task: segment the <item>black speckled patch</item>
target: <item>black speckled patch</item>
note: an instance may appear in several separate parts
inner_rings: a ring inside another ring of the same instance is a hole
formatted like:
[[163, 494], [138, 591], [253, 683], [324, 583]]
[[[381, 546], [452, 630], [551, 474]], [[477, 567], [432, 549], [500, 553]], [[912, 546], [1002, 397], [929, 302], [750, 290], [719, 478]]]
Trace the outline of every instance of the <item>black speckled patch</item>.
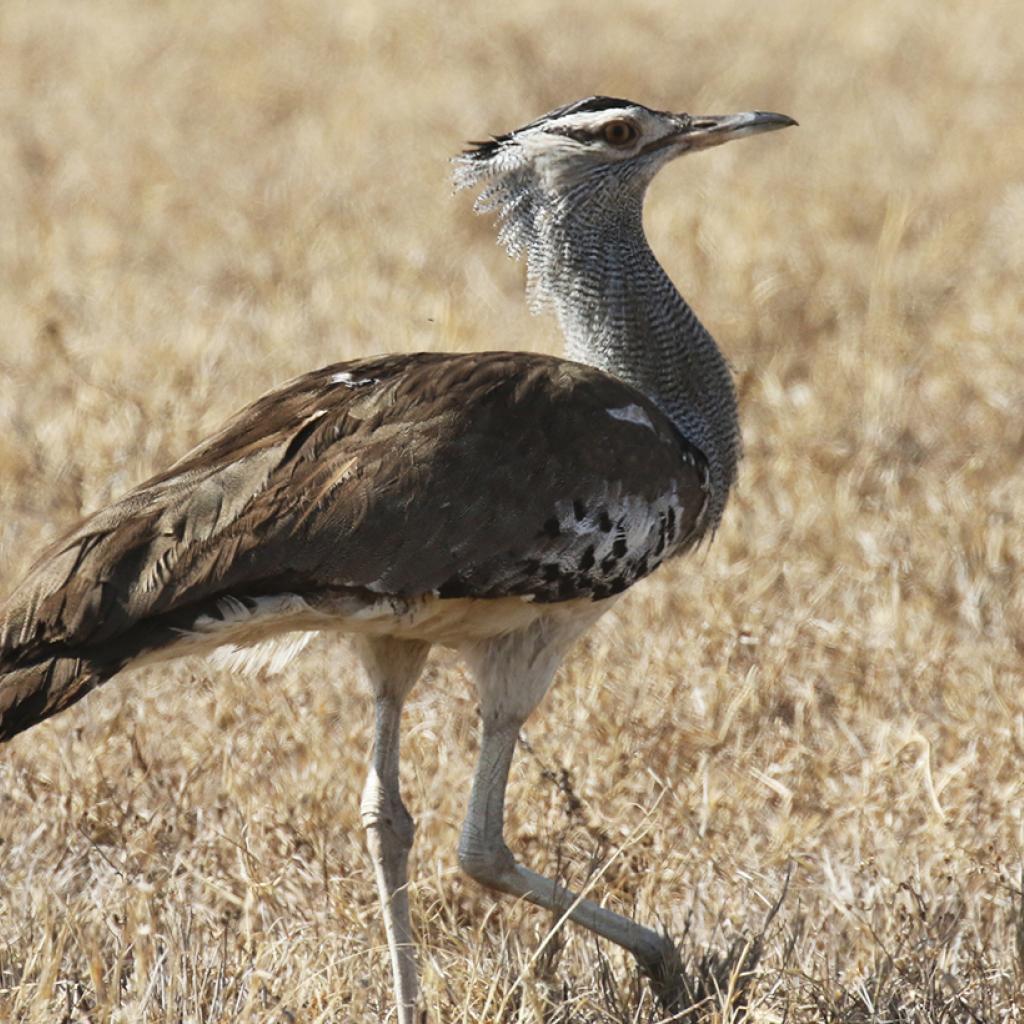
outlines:
[[665, 549], [666, 545], [667, 522], [664, 514], [659, 515], [659, 524], [658, 539], [653, 552], [655, 557], [659, 557]]

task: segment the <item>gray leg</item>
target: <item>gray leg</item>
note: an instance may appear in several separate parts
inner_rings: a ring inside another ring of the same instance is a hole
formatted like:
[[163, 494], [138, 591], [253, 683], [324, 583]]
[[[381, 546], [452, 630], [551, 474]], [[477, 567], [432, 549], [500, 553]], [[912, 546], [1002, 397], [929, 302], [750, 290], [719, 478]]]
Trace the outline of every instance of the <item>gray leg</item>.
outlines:
[[418, 986], [416, 959], [409, 914], [407, 864], [415, 826], [401, 798], [399, 782], [399, 750], [400, 718], [404, 700], [420, 674], [430, 648], [428, 643], [361, 637], [354, 644], [375, 697], [375, 733], [372, 759], [361, 801], [361, 816], [376, 877], [391, 960], [399, 1024], [414, 1024]]
[[553, 637], [551, 651], [535, 643], [517, 643], [515, 636], [493, 641], [487, 650], [479, 649], [471, 662], [480, 692], [483, 724], [481, 747], [467, 814], [459, 843], [459, 861], [463, 869], [479, 883], [559, 913], [568, 912], [570, 919], [632, 952], [645, 972], [660, 981], [678, 956], [670, 939], [577, 895], [563, 886], [518, 864], [503, 838], [504, 801], [508, 775], [520, 728], [547, 688], [565, 644], [560, 648]]

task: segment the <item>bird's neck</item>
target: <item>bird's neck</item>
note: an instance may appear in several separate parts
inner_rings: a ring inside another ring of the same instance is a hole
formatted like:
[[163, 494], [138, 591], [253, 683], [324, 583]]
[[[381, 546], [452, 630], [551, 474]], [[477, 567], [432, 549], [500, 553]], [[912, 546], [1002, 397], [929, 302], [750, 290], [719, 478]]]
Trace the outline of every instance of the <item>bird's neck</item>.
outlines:
[[708, 461], [711, 493], [707, 521], [712, 530], [718, 524], [737, 471], [740, 443], [736, 396], [729, 368], [720, 350], [663, 270], [647, 243], [642, 224], [642, 196], [632, 202], [617, 204], [611, 217], [607, 203], [589, 215], [586, 207], [576, 207], [570, 219], [553, 217], [543, 224], [544, 243], [529, 246], [531, 284], [537, 304], [552, 305], [565, 336], [567, 356], [615, 375], [645, 393], [673, 423], [679, 434], [703, 453]]

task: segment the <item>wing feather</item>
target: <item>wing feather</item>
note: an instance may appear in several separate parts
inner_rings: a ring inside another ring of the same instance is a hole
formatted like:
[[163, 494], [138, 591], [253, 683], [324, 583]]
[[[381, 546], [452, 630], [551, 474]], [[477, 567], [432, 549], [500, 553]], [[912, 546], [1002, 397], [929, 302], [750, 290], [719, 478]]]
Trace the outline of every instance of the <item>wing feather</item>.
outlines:
[[[394, 596], [491, 597], [518, 595], [535, 601], [608, 596], [652, 570], [659, 561], [699, 536], [705, 493], [704, 463], [642, 394], [595, 369], [522, 352], [465, 355], [418, 354], [338, 364], [297, 379], [256, 401], [178, 463], [84, 521], [43, 555], [0, 613], [0, 662], [15, 663], [41, 647], [98, 645], [147, 619], [222, 597], [355, 588]], [[628, 405], [643, 411], [627, 420], [607, 413]]]

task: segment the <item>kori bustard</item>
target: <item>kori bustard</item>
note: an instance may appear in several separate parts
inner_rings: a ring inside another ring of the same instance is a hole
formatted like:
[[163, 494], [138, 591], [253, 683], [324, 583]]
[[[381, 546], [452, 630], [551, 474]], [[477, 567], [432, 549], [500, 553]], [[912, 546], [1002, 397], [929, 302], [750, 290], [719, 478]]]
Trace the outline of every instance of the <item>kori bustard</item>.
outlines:
[[399, 790], [399, 718], [433, 643], [455, 648], [465, 657], [478, 690], [483, 737], [458, 850], [459, 863], [476, 881], [558, 912], [631, 951], [648, 974], [662, 981], [674, 950], [669, 939], [520, 866], [502, 837], [506, 783], [520, 728], [544, 695], [567, 648], [631, 585], [717, 528], [736, 474], [740, 437], [731, 375], [717, 346], [669, 280], [645, 240], [641, 214], [646, 187], [662, 165], [685, 153], [796, 123], [784, 115], [763, 112], [701, 117], [657, 111], [623, 99], [592, 97], [552, 111], [519, 129], [472, 146], [456, 161], [456, 185], [481, 188], [475, 209], [496, 214], [505, 246], [526, 257], [532, 306], [552, 309], [565, 335], [567, 360], [519, 352], [392, 355], [332, 365], [298, 378], [258, 400], [178, 463], [87, 518], [44, 552], [0, 611], [0, 739], [9, 738], [69, 706], [127, 667], [222, 648], [259, 651], [317, 629], [348, 633], [375, 697], [375, 739], [361, 806], [389, 943], [399, 1021], [410, 1024], [416, 1016], [417, 974], [407, 892], [407, 858], [415, 829]]

